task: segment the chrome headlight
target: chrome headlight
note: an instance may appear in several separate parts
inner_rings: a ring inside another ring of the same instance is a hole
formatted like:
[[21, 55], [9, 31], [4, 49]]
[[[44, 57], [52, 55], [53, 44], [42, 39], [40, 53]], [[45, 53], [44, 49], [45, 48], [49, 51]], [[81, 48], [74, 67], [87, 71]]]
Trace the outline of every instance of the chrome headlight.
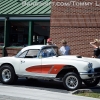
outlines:
[[91, 69], [93, 65], [91, 64], [93, 63], [89, 63], [88, 66], [89, 69]]

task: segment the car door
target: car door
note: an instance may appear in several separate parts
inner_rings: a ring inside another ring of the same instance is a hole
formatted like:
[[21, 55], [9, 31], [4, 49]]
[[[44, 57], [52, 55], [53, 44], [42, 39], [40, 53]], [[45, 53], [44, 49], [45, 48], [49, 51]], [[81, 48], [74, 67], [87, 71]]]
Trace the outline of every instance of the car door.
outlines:
[[45, 74], [49, 74], [49, 73], [52, 69], [54, 67], [54, 63], [50, 62], [53, 60], [53, 56], [56, 56], [56, 54], [53, 49], [54, 48], [48, 47], [50, 48], [46, 48], [41, 51], [42, 61], [42, 73]]
[[39, 50], [31, 50], [33, 49], [26, 51], [21, 55], [20, 56], [20, 74], [23, 75], [30, 75], [34, 76], [35, 74], [35, 76], [39, 74], [40, 72], [41, 74], [41, 60], [42, 59], [38, 58], [37, 54], [38, 56]]

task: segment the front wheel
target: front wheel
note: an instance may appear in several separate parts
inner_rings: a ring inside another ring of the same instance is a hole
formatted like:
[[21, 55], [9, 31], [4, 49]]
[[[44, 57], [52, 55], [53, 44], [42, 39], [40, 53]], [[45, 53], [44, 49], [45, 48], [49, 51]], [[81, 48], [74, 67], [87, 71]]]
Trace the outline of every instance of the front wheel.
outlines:
[[85, 80], [82, 82], [86, 83], [84, 84], [90, 87], [94, 87], [95, 86], [100, 82], [100, 78], [93, 78], [95, 79]]
[[13, 68], [11, 68], [13, 67], [7, 64], [3, 65], [2, 65], [0, 69], [0, 81], [4, 84], [12, 84], [16, 81], [18, 77], [17, 77]]
[[64, 86], [67, 90], [71, 90], [72, 91], [77, 89], [81, 87], [82, 83], [81, 79], [80, 78], [77, 74], [73, 72], [70, 72], [68, 73], [64, 76], [63, 81]]

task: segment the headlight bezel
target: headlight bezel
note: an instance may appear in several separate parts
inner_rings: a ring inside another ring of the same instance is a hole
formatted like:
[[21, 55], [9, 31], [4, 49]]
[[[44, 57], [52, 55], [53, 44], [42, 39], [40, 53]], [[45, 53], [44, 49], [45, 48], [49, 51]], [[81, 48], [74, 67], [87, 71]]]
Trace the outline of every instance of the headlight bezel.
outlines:
[[92, 63], [88, 63], [88, 68], [91, 69], [93, 68], [93, 64]]

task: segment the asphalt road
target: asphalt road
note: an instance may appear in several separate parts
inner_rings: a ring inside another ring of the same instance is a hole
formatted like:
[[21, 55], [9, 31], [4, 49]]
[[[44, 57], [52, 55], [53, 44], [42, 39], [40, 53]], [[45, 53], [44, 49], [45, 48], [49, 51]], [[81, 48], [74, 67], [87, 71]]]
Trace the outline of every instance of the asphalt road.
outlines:
[[[46, 90], [48, 87], [51, 91], [53, 89], [55, 91], [57, 89], [61, 91], [62, 93], [62, 91], [66, 91], [68, 93], [70, 93], [70, 91], [67, 91], [63, 85], [61, 82], [48, 81], [44, 80], [36, 80], [38, 79], [29, 80], [22, 78], [18, 79], [18, 81], [13, 85], [11, 86], [23, 87], [34, 88], [38, 88], [36, 89], [40, 88]], [[100, 83], [95, 87], [87, 87], [86, 85], [82, 84], [82, 87], [79, 89], [100, 89]], [[0, 85], [3, 85], [1, 82]]]
[[[82, 98], [74, 96], [74, 97], [71, 95], [67, 95], [71, 93], [72, 92], [68, 91], [64, 88], [62, 83], [54, 82], [50, 81], [36, 80], [29, 80], [31, 81], [24, 79], [20, 79], [13, 85], [5, 85], [1, 83], [0, 84], [0, 100], [54, 100], [52, 99], [57, 100], [65, 100], [65, 96], [67, 100], [75, 100], [76, 97], [76, 100], [92, 100], [91, 98]], [[95, 87], [91, 87], [91, 89], [100, 89], [100, 84], [97, 84], [99, 85]], [[83, 84], [81, 89], [88, 89], [88, 87], [87, 87]], [[31, 94], [30, 92], [31, 90]], [[52, 93], [52, 97], [51, 95]], [[96, 99], [92, 99], [94, 100]], [[37, 97], [34, 97], [35, 96]]]
[[[56, 91], [57, 88], [57, 91], [60, 90], [60, 92], [66, 91], [64, 92], [68, 93], [70, 92], [66, 90], [61, 82], [48, 81], [44, 80], [36, 80], [38, 79], [29, 80], [22, 78], [24, 79], [20, 78], [22, 79], [18, 79], [18, 81], [13, 85], [10, 86], [21, 87], [30, 88], [39, 89], [48, 90], [48, 89], [52, 91]], [[0, 83], [0, 85], [5, 85], [1, 83]]]
[[[50, 81], [44, 80], [36, 80], [38, 79], [29, 80], [22, 78], [24, 79], [20, 78], [22, 79], [18, 79], [18, 80], [15, 84], [15, 86], [22, 86], [26, 87], [26, 86], [30, 88], [34, 87], [35, 88], [42, 88], [47, 89], [45, 88], [55, 89], [64, 90], [68, 92], [69, 93], [69, 91], [67, 91], [63, 85], [63, 83], [59, 82]], [[95, 87], [88, 87], [85, 85], [83, 83], [81, 89], [85, 89], [89, 88], [90, 89], [95, 88], [96, 89], [100, 89], [100, 83]]]

